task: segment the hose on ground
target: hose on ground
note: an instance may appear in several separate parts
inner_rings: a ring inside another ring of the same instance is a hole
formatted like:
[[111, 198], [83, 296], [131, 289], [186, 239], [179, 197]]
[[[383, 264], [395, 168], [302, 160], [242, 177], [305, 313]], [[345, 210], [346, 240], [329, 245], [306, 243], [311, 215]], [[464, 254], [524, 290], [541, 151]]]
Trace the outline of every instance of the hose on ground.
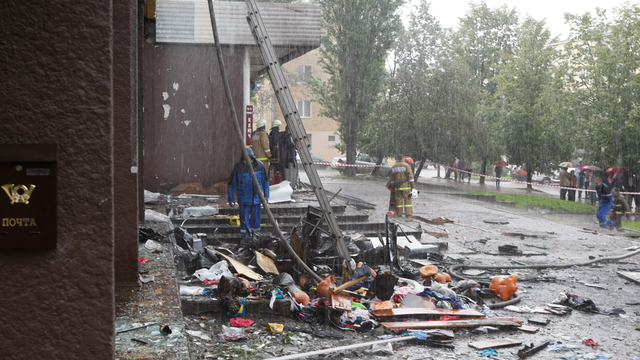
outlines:
[[[595, 263], [601, 262], [616, 261], [640, 254], [640, 249], [630, 253], [613, 257], [605, 257], [584, 262], [565, 264], [547, 264], [525, 265], [502, 266], [470, 265], [461, 264], [452, 266], [448, 269], [451, 276], [459, 280], [473, 280], [483, 285], [488, 285], [491, 283], [484, 281], [479, 281], [467, 278], [455, 272], [460, 269], [497, 270], [528, 269], [534, 269], [538, 270], [543, 269], [554, 269], [567, 268], [579, 266], [588, 266]], [[505, 307], [517, 303], [522, 299], [514, 293], [512, 298], [510, 300], [496, 304], [487, 304], [488, 307], [492, 309]]]

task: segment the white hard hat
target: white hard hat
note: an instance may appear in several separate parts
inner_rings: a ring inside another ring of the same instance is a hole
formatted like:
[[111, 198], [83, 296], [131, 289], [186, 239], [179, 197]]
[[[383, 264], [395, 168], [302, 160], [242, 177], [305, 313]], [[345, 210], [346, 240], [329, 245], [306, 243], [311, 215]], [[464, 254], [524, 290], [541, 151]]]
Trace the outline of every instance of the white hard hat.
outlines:
[[275, 119], [272, 123], [272, 128], [275, 127], [279, 126], [283, 123], [281, 121], [276, 119], [276, 121]]
[[266, 121], [263, 119], [259, 119], [256, 123], [257, 128], [260, 128], [265, 126], [266, 125]]

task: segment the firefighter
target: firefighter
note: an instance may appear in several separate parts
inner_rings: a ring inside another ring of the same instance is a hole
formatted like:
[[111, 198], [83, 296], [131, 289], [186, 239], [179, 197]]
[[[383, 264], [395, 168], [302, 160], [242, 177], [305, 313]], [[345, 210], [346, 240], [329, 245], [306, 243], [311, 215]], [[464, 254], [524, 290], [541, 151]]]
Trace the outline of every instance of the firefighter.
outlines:
[[266, 121], [263, 119], [261, 119], [256, 122], [257, 130], [253, 134], [253, 151], [257, 160], [262, 162], [265, 168], [265, 169], [269, 169], [269, 159], [272, 157], [270, 148], [269, 139], [267, 134], [265, 130]]
[[406, 215], [411, 216], [412, 214], [412, 206], [410, 194], [413, 189], [414, 181], [413, 173], [410, 166], [404, 162], [404, 156], [399, 156], [398, 161], [392, 168], [390, 174], [390, 180], [395, 186], [396, 192], [397, 214], [405, 217]]
[[281, 121], [276, 119], [272, 121], [272, 125], [271, 130], [268, 136], [269, 138], [269, 144], [271, 151], [270, 168], [266, 168], [269, 170], [269, 176], [272, 181], [274, 185], [281, 181], [274, 181], [274, 177], [278, 172], [280, 179], [284, 174], [284, 170], [282, 164], [282, 153], [281, 144], [282, 132], [280, 132]]

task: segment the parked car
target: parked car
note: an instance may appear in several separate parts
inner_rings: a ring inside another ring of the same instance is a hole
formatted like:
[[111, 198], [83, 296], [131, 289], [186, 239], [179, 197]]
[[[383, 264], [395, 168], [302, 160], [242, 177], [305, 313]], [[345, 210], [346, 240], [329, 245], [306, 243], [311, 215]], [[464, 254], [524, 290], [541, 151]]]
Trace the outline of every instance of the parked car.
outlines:
[[[556, 177], [537, 172], [534, 172], [530, 181], [540, 183], [544, 185], [549, 185], [553, 182], [559, 182], [558, 178]], [[527, 172], [520, 167], [516, 167], [511, 170], [511, 177], [516, 180], [521, 181], [527, 181]]]
[[[357, 174], [361, 174], [370, 173], [373, 171], [373, 166], [377, 164], [377, 159], [366, 154], [356, 154], [356, 165], [365, 165], [363, 166], [359, 166], [355, 168]], [[334, 157], [332, 163], [331, 168], [339, 171], [343, 174], [347, 167], [338, 164], [346, 164], [346, 157]], [[388, 176], [391, 168], [388, 164], [382, 163], [380, 169], [378, 173], [381, 176]]]

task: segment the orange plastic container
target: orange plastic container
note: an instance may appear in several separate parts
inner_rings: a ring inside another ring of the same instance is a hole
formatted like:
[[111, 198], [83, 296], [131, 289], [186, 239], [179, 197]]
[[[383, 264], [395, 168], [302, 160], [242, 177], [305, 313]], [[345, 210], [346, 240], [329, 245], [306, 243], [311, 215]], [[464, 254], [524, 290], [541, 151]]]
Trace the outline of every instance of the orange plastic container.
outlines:
[[435, 275], [435, 279], [439, 281], [441, 284], [445, 284], [449, 281], [451, 280], [451, 276], [448, 273], [440, 272]]
[[492, 279], [492, 282], [489, 288], [495, 291], [496, 295], [500, 296], [502, 300], [509, 300], [512, 296], [514, 292], [518, 290], [518, 288], [516, 284], [517, 280], [517, 275], [511, 275], [505, 279], [497, 276]]

